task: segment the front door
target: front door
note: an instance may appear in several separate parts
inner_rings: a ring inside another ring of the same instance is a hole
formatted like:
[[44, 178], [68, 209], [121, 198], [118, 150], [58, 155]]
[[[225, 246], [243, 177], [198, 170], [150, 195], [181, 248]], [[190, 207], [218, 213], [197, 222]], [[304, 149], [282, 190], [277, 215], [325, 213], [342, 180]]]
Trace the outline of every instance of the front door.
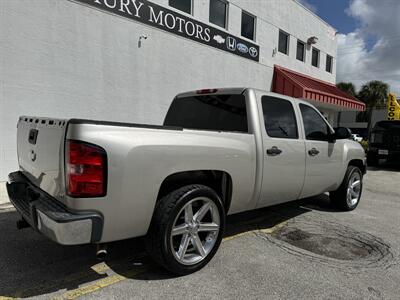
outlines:
[[299, 138], [299, 128], [293, 103], [289, 100], [281, 98], [269, 96], [263, 96], [261, 99], [261, 107], [263, 115], [259, 118], [264, 121], [263, 136], [264, 164], [262, 186], [260, 199], [258, 203], [258, 207], [262, 207], [294, 200], [299, 197], [304, 182], [305, 166], [305, 147], [304, 140]]
[[301, 115], [304, 126], [306, 149], [306, 173], [304, 187], [301, 194], [301, 198], [317, 195], [332, 189], [334, 188], [340, 176], [342, 162], [343, 148], [340, 141], [336, 142], [330, 142], [331, 129], [324, 117], [314, 108], [309, 105], [301, 103], [300, 106]]

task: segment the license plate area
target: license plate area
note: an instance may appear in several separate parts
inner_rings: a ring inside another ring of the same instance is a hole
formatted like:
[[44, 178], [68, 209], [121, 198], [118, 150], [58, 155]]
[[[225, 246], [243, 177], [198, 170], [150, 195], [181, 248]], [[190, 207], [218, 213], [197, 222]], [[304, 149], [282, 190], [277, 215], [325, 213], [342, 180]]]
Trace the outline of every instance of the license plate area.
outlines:
[[379, 149], [378, 152], [379, 155], [388, 155], [389, 153], [389, 151], [387, 150]]

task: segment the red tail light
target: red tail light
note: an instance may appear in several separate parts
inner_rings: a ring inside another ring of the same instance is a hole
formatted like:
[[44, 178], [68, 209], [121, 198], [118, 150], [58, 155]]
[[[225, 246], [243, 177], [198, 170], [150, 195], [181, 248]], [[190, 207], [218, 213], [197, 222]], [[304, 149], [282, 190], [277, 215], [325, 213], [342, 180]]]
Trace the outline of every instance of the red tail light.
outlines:
[[200, 90], [197, 90], [196, 93], [199, 94], [213, 94], [219, 91], [217, 90], [219, 89], [204, 89]]
[[67, 140], [66, 147], [66, 173], [67, 195], [74, 197], [100, 197], [106, 195], [107, 177], [107, 156], [104, 149], [95, 145], [79, 141], [71, 140]]

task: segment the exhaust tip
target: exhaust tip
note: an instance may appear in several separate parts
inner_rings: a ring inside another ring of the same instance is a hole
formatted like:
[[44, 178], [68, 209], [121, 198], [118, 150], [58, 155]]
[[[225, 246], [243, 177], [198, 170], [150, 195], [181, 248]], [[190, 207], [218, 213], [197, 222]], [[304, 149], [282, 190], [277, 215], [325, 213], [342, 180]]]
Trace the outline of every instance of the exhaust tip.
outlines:
[[97, 246], [96, 257], [97, 259], [102, 261], [103, 260], [106, 258], [107, 254], [108, 254], [106, 245], [99, 245]]

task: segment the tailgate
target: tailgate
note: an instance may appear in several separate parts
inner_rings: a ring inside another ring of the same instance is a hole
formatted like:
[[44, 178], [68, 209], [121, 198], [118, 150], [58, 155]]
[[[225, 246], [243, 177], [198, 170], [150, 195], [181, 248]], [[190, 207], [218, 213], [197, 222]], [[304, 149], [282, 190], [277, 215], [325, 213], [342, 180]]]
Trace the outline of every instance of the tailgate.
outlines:
[[36, 186], [40, 188], [48, 194], [61, 201], [65, 192], [64, 183], [64, 142], [67, 125], [67, 120], [63, 119], [55, 119], [32, 117], [20, 117], [18, 124], [17, 137], [17, 141], [18, 157], [20, 169], [27, 178]]

